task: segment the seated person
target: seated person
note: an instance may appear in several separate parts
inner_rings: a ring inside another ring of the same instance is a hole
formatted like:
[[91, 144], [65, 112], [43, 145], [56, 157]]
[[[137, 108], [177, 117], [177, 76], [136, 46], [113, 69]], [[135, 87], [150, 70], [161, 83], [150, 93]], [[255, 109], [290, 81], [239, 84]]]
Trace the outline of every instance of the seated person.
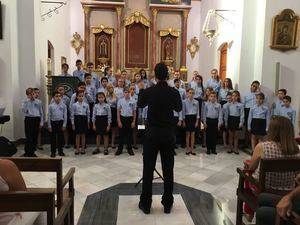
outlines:
[[[12, 161], [8, 160], [4, 160], [0, 159], [0, 192], [13, 191], [26, 191], [27, 189], [23, 178], [18, 168]], [[39, 212], [27, 212], [23, 213], [13, 212], [0, 212], [0, 225], [19, 225], [46, 224], [41, 221], [46, 221]]]
[[[280, 200], [280, 196], [275, 195], [267, 193], [263, 193], [259, 196], [258, 201], [259, 206], [256, 213], [256, 225], [274, 225], [276, 220], [276, 207], [277, 209], [277, 214], [282, 218], [286, 220], [290, 218], [300, 219], [300, 186], [298, 186], [291, 192], [285, 196]], [[295, 181], [300, 185], [300, 174], [299, 173]], [[287, 222], [287, 225], [292, 224], [289, 222]]]
[[[268, 134], [266, 140], [260, 143], [256, 146], [252, 157], [249, 162], [245, 162], [245, 167], [249, 170], [254, 172], [253, 176], [257, 178], [259, 177], [259, 165], [261, 159], [275, 159], [293, 157], [300, 158], [299, 148], [294, 138], [294, 131], [293, 126], [289, 119], [281, 116], [273, 116], [270, 121], [268, 130]], [[291, 191], [295, 186], [295, 178], [296, 174], [292, 172], [273, 172], [267, 174], [265, 182], [267, 189], [280, 190], [284, 190]], [[249, 207], [245, 204], [244, 210], [248, 221], [252, 221], [254, 213]], [[245, 189], [251, 189], [257, 192], [261, 192], [256, 187], [245, 182]]]

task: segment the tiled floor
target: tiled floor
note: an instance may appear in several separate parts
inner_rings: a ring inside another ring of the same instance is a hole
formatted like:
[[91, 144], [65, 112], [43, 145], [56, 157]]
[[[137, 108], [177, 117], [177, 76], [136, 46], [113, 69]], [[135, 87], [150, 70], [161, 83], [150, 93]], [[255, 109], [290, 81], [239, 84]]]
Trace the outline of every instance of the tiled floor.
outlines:
[[[234, 223], [235, 219], [236, 202], [236, 198], [235, 194], [238, 181], [236, 171], [236, 167], [243, 166], [243, 159], [250, 157], [243, 153], [239, 155], [227, 154], [223, 147], [218, 148], [219, 155], [206, 155], [204, 149], [197, 147], [197, 156], [186, 156], [183, 149], [177, 149], [178, 154], [175, 159], [175, 182], [211, 193], [217, 200], [219, 205], [226, 214]], [[102, 154], [95, 156], [91, 154], [93, 147], [87, 148], [87, 155], [75, 156], [72, 149], [64, 151], [68, 156], [63, 158], [64, 173], [71, 167], [76, 167], [75, 180], [75, 220], [77, 221], [79, 217], [87, 195], [91, 194], [120, 183], [130, 183], [137, 182], [142, 175], [142, 158], [141, 149], [137, 150], [135, 156], [132, 157], [125, 153], [117, 158], [110, 150], [110, 155], [106, 156]], [[49, 187], [54, 187], [55, 183], [54, 174], [48, 173], [38, 174], [40, 173], [24, 173], [25, 180], [28, 186]], [[48, 157], [50, 151], [48, 146], [44, 146], [44, 150], [37, 153], [40, 157]], [[161, 172], [161, 165], [160, 160], [158, 157], [157, 169]], [[22, 154], [21, 150], [18, 154]]]
[[162, 206], [160, 202], [162, 197], [158, 195], [154, 195], [153, 198], [151, 214], [147, 217], [136, 207], [136, 203], [139, 202], [139, 196], [120, 196], [119, 199], [118, 212], [117, 225], [131, 225], [135, 224], [152, 225], [166, 225], [164, 224], [173, 225], [182, 225], [180, 224], [189, 225], [194, 225], [193, 221], [186, 207], [181, 195], [174, 195], [174, 205], [172, 211], [172, 215], [164, 214]]

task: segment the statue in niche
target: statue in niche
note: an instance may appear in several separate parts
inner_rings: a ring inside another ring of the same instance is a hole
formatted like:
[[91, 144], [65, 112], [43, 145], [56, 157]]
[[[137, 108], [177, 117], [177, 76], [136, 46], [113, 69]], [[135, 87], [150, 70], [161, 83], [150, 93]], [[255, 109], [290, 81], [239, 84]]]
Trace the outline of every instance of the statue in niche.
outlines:
[[173, 53], [172, 55], [173, 51], [173, 44], [170, 40], [169, 38], [167, 41], [166, 39], [165, 49], [165, 53], [164, 51], [165, 56], [165, 60], [173, 60], [173, 55], [172, 57]]
[[108, 58], [108, 53], [107, 44], [103, 38], [102, 40], [99, 47], [100, 49], [100, 58]]

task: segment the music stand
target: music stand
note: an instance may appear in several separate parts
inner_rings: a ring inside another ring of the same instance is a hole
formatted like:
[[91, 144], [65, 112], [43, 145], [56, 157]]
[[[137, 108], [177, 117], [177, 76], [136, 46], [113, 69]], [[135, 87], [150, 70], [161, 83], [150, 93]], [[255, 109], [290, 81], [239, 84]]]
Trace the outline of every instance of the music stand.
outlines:
[[[141, 132], [146, 130], [146, 124], [147, 126], [145, 119], [141, 118], [138, 118], [138, 131]], [[160, 179], [162, 179], [164, 182], [164, 179], [162, 175], [158, 172], [156, 168], [154, 170], [158, 176], [159, 177], [154, 177], [153, 180]], [[143, 178], [143, 177], [135, 184], [135, 188], [136, 187], [142, 182]]]
[[[154, 172], [157, 172], [155, 173], [159, 176], [158, 177], [154, 177], [153, 180], [160, 179], [162, 179], [164, 182], [164, 179], [162, 175], [158, 172], [156, 168], [155, 167]], [[143, 177], [135, 184], [135, 188], [136, 187], [142, 182], [143, 178]]]

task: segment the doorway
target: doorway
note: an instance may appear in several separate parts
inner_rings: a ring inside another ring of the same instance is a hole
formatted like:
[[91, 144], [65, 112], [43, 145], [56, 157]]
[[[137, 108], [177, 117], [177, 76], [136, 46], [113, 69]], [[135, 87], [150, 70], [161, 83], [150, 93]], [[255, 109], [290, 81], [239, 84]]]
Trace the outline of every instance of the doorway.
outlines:
[[48, 45], [47, 60], [47, 75], [53, 76], [54, 74], [55, 69], [54, 60], [54, 48], [51, 42], [49, 41], [48, 40]]
[[226, 78], [227, 72], [227, 57], [228, 43], [223, 43], [220, 47], [220, 70], [219, 75], [221, 80], [224, 80]]

